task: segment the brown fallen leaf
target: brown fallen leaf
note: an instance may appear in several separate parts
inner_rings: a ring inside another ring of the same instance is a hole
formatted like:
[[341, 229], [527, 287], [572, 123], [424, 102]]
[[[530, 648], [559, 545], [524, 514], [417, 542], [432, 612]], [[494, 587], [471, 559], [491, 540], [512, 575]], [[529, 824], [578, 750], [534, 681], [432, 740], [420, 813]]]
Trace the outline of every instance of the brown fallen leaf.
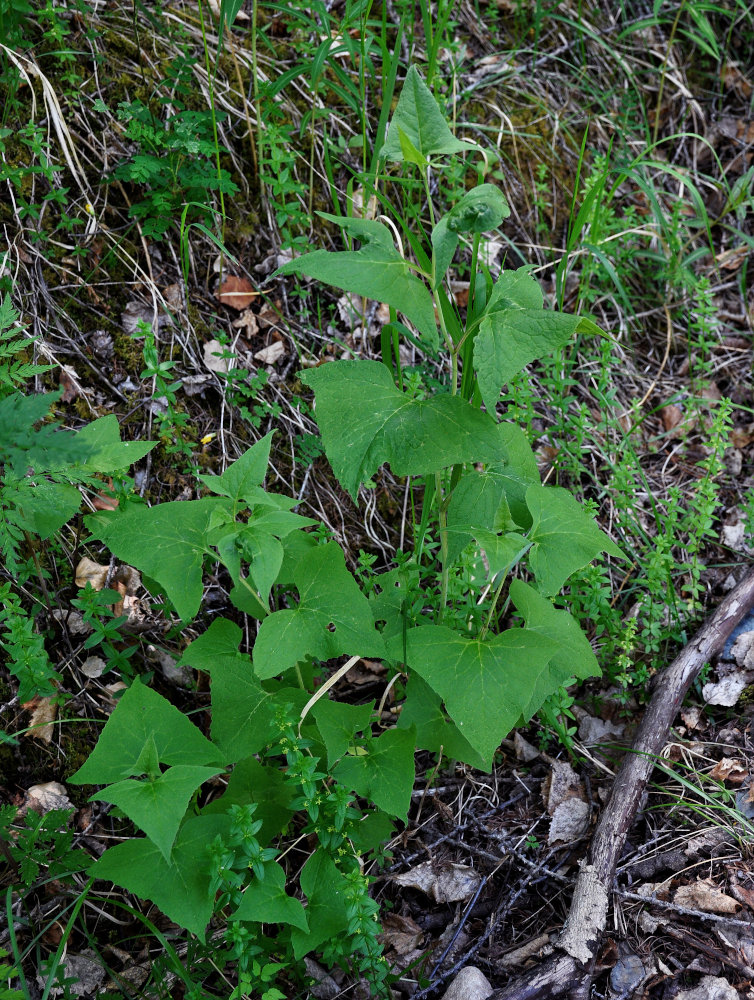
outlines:
[[469, 899], [478, 888], [481, 877], [478, 872], [467, 866], [458, 864], [436, 865], [429, 861], [421, 864], [407, 872], [394, 876], [394, 881], [399, 885], [420, 890], [438, 903], [462, 901]]
[[386, 945], [393, 948], [398, 954], [404, 956], [420, 947], [424, 934], [421, 928], [410, 917], [406, 917], [393, 913], [388, 913], [382, 921], [382, 932], [378, 938]]
[[727, 781], [731, 783], [740, 785], [748, 776], [748, 769], [743, 761], [732, 758], [722, 758], [710, 772], [710, 777], [716, 780], [723, 781]]
[[234, 365], [235, 357], [221, 356], [228, 353], [227, 348], [222, 345], [218, 340], [214, 339], [207, 342], [203, 345], [203, 358], [205, 366], [211, 371], [222, 374], [227, 374]]
[[550, 775], [543, 781], [542, 790], [542, 795], [548, 814], [553, 816], [557, 808], [567, 800], [574, 797], [581, 799], [585, 798], [581, 780], [568, 762], [553, 760]]
[[683, 413], [679, 406], [673, 404], [660, 408], [659, 413], [663, 426], [664, 431], [668, 432], [672, 430], [680, 424], [683, 418]]
[[240, 312], [244, 311], [261, 293], [255, 289], [247, 277], [241, 276], [228, 275], [222, 282], [216, 294], [217, 299], [222, 303]]
[[254, 354], [254, 359], [264, 364], [275, 364], [285, 356], [285, 345], [280, 341], [276, 341]]
[[99, 564], [84, 556], [80, 561], [76, 567], [75, 574], [75, 583], [77, 587], [84, 588], [89, 583], [95, 591], [103, 590], [110, 566]]
[[723, 892], [709, 880], [699, 880], [694, 884], [682, 886], [675, 892], [674, 901], [678, 905], [711, 913], [724, 914], [734, 914], [740, 909], [741, 905], [737, 900]]
[[29, 730], [23, 735], [40, 740], [48, 744], [52, 742], [54, 731], [54, 723], [57, 713], [57, 705], [53, 697], [35, 697], [28, 702], [24, 703], [22, 707], [31, 713], [29, 724]]
[[[99, 491], [92, 501], [93, 507], [97, 510], [115, 510], [119, 505], [119, 501], [114, 497], [103, 491]], [[112, 478], [108, 476], [108, 482], [109, 490], [112, 491], [114, 487]]]
[[19, 815], [24, 816], [29, 809], [43, 815], [55, 809], [65, 809], [73, 807], [68, 797], [66, 787], [56, 781], [51, 781], [32, 786], [27, 790], [22, 804], [19, 809]]

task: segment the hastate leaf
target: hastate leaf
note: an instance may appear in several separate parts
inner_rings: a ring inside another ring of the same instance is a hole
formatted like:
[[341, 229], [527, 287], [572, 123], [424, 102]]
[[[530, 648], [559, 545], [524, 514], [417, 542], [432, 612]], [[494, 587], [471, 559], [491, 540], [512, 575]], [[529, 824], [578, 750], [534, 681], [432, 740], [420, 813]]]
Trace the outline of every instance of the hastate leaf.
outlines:
[[493, 184], [482, 184], [464, 194], [448, 213], [442, 217], [433, 230], [431, 238], [433, 249], [433, 279], [435, 287], [441, 282], [451, 263], [459, 240], [458, 234], [464, 232], [480, 233], [497, 228], [503, 219], [510, 215], [510, 209], [503, 195]]
[[313, 713], [318, 729], [327, 752], [328, 766], [332, 767], [335, 762], [346, 753], [353, 741], [355, 734], [370, 729], [370, 722], [375, 702], [357, 706], [324, 698], [316, 703]]
[[295, 958], [299, 960], [323, 943], [345, 933], [349, 925], [347, 890], [348, 886], [343, 876], [325, 851], [319, 849], [307, 861], [301, 873], [300, 881], [301, 887], [308, 900], [305, 912], [308, 920], [308, 930], [292, 928], [291, 939]]
[[[417, 672], [442, 699], [449, 715], [465, 738], [484, 761], [486, 769], [491, 767], [494, 753], [503, 739], [529, 707], [531, 687], [546, 670], [559, 645], [552, 639], [524, 629], [512, 629], [487, 639], [471, 638], [443, 626], [427, 625], [410, 630], [407, 639], [407, 657], [409, 669]], [[393, 640], [396, 658], [403, 657], [398, 641]]]
[[115, 804], [143, 831], [158, 848], [168, 862], [176, 835], [194, 792], [206, 781], [220, 773], [223, 769], [181, 765], [175, 765], [153, 780], [139, 780], [127, 779], [113, 784], [92, 796], [90, 800], [99, 800]]
[[213, 911], [214, 899], [210, 892], [210, 860], [208, 846], [217, 835], [227, 838], [230, 828], [230, 817], [226, 815], [196, 816], [186, 821], [177, 836], [170, 861], [166, 859], [157, 847], [148, 839], [132, 839], [108, 849], [89, 871], [96, 878], [106, 879], [144, 899], [152, 900], [166, 916], [204, 941], [206, 928]]
[[415, 726], [417, 748], [443, 754], [447, 757], [464, 762], [480, 769], [485, 769], [485, 761], [464, 737], [442, 709], [442, 700], [421, 677], [418, 673], [414, 672], [409, 679], [406, 691], [406, 698], [399, 717], [398, 726], [401, 729]]
[[532, 527], [527, 538], [533, 543], [528, 559], [541, 594], [550, 595], [558, 592], [571, 574], [584, 567], [602, 551], [619, 558], [625, 558], [619, 547], [603, 532], [585, 509], [564, 488], [533, 485], [527, 489], [526, 502], [532, 517]]
[[388, 814], [406, 820], [415, 776], [414, 754], [415, 736], [413, 729], [393, 729], [386, 732], [376, 739], [367, 740], [366, 754], [346, 755], [331, 772], [337, 781], [373, 802], [376, 806]]
[[109, 414], [84, 426], [76, 435], [77, 444], [85, 448], [88, 454], [85, 461], [74, 466], [77, 472], [84, 468], [94, 473], [109, 475], [127, 468], [132, 464], [140, 460], [154, 448], [157, 442], [153, 441], [121, 441], [119, 425], [115, 414]]
[[241, 501], [254, 502], [258, 499], [258, 495], [254, 489], [263, 483], [268, 467], [271, 443], [274, 431], [271, 431], [234, 462], [219, 476], [202, 475], [198, 477], [212, 492], [229, 498], [237, 503]]
[[264, 869], [264, 879], [255, 878], [245, 890], [239, 908], [233, 916], [234, 919], [265, 923], [282, 923], [291, 925], [306, 933], [308, 929], [307, 917], [301, 902], [285, 893], [286, 878], [284, 869], [277, 862], [269, 862]]
[[559, 647], [549, 663], [547, 676], [538, 678], [538, 682], [532, 686], [531, 698], [524, 715], [533, 715], [552, 692], [553, 685], [565, 684], [570, 678], [583, 679], [587, 677], [600, 675], [599, 664], [588, 640], [575, 618], [566, 611], [554, 608], [551, 602], [521, 580], [512, 580], [509, 593], [518, 611], [524, 618], [527, 630], [536, 632], [558, 642]]
[[381, 156], [394, 161], [401, 161], [405, 159], [400, 137], [402, 131], [413, 147], [428, 161], [431, 156], [455, 153], [479, 149], [475, 144], [455, 139], [434, 97], [414, 65], [408, 71], [399, 99], [388, 130], [385, 142], [380, 151]]
[[340, 226], [362, 241], [362, 247], [355, 251], [332, 252], [320, 250], [295, 258], [278, 269], [275, 274], [301, 274], [349, 292], [384, 303], [403, 313], [422, 335], [432, 350], [437, 350], [438, 335], [432, 298], [427, 285], [413, 274], [407, 262], [394, 246], [391, 233], [383, 224], [372, 220], [353, 220], [322, 213], [324, 217]]
[[238, 652], [243, 633], [239, 627], [226, 619], [218, 619], [211, 624], [209, 629], [188, 646], [179, 662], [210, 674], [212, 703], [211, 736], [227, 763], [237, 761], [258, 752], [279, 734], [275, 717], [275, 708], [280, 701], [293, 703], [295, 711], [300, 709], [308, 698], [304, 691], [285, 688], [281, 692], [266, 690], [255, 673], [250, 656]]
[[217, 749], [186, 716], [160, 695], [140, 682], [137, 678], [123, 694], [86, 762], [68, 780], [76, 784], [108, 784], [132, 776], [148, 739], [153, 738], [160, 762], [170, 765], [208, 765], [222, 763]]
[[296, 610], [284, 610], [273, 613], [262, 622], [253, 652], [256, 675], [263, 679], [275, 676], [291, 668], [308, 654], [324, 661], [342, 655], [383, 656], [384, 642], [376, 629], [369, 603], [346, 568], [343, 553], [335, 542], [313, 549], [302, 557], [293, 574], [300, 600]]
[[162, 586], [183, 620], [191, 619], [199, 610], [202, 596], [202, 566], [205, 553], [209, 552], [207, 537], [212, 517], [219, 505], [230, 503], [221, 499], [207, 498], [193, 501], [163, 503], [154, 507], [130, 506], [124, 511], [108, 512], [89, 516], [85, 522], [94, 537], [104, 542], [116, 557], [139, 569]]
[[480, 528], [490, 531], [497, 531], [506, 527], [510, 519], [510, 514], [505, 495], [505, 484], [499, 473], [491, 472], [482, 473], [472, 470], [465, 473], [454, 489], [447, 510], [448, 544], [448, 560], [451, 565], [472, 539], [475, 529]]
[[505, 456], [494, 420], [458, 396], [439, 394], [428, 400], [412, 399], [394, 386], [390, 372], [382, 363], [373, 361], [341, 361], [301, 373], [302, 380], [314, 389], [316, 400], [316, 417], [329, 461], [337, 478], [355, 500], [360, 482], [367, 480], [385, 461], [397, 476], [426, 475], [456, 463], [501, 461]]
[[481, 322], [474, 344], [474, 364], [483, 401], [489, 413], [494, 413], [503, 386], [529, 363], [567, 344], [582, 322], [581, 317], [562, 313], [513, 307], [488, 310]]

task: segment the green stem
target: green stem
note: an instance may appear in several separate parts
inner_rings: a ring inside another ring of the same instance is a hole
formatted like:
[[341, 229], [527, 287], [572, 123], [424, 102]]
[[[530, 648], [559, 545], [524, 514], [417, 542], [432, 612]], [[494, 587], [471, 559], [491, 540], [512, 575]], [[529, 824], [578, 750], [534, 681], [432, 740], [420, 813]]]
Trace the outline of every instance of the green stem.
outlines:
[[449, 570], [448, 559], [447, 514], [443, 500], [441, 473], [437, 472], [435, 476], [436, 491], [438, 506], [438, 518], [440, 533], [442, 570], [441, 575], [441, 598], [438, 624], [442, 624], [447, 602]]

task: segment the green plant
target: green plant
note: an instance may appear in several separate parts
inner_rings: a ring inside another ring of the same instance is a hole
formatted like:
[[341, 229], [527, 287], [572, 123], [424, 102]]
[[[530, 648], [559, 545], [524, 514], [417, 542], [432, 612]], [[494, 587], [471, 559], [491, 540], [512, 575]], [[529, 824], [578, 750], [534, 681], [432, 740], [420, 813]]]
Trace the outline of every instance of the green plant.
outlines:
[[90, 860], [85, 851], [73, 847], [74, 832], [69, 827], [73, 809], [54, 809], [42, 815], [29, 809], [22, 817], [14, 806], [2, 806], [0, 810], [0, 848], [13, 873], [14, 886], [28, 890], [42, 878], [46, 880], [70, 880], [70, 876], [86, 868]]
[[123, 638], [120, 632], [120, 626], [128, 621], [128, 615], [116, 615], [114, 606], [123, 599], [118, 591], [107, 589], [96, 591], [88, 581], [86, 586], [81, 592], [81, 598], [71, 600], [72, 605], [81, 611], [83, 621], [91, 630], [82, 647], [87, 650], [99, 647], [105, 660], [107, 670], [117, 670], [123, 678], [130, 679], [133, 675], [133, 668], [129, 660], [138, 651], [138, 645], [134, 644], [120, 648]]
[[[230, 580], [230, 600], [237, 610], [260, 621], [251, 654], [239, 651], [243, 631], [230, 619], [219, 618], [185, 651], [181, 663], [210, 673], [212, 707], [209, 739], [171, 703], [136, 680], [120, 699], [89, 759], [70, 781], [107, 786], [92, 796], [113, 803], [145, 834], [107, 850], [91, 871], [153, 901], [202, 941], [213, 912], [227, 924], [228, 961], [237, 964], [240, 993], [273, 991], [277, 964], [297, 962], [312, 951], [366, 975], [376, 992], [387, 988], [375, 914], [362, 867], [407, 815], [414, 778], [414, 752], [419, 747], [488, 769], [503, 735], [529, 717], [566, 683], [598, 672], [597, 661], [575, 618], [551, 602], [568, 578], [602, 551], [622, 555], [566, 489], [542, 487], [533, 454], [521, 430], [497, 413], [502, 387], [527, 365], [595, 325], [578, 317], [543, 311], [543, 295], [527, 268], [477, 277], [465, 320], [451, 304], [444, 282], [461, 241], [468, 238], [475, 277], [480, 237], [507, 216], [507, 204], [494, 185], [482, 183], [436, 220], [428, 174], [447, 156], [477, 152], [475, 145], [455, 139], [419, 73], [410, 69], [381, 156], [417, 168], [433, 227], [429, 246], [410, 233], [414, 261], [403, 256], [388, 226], [376, 221], [325, 216], [362, 248], [300, 256], [277, 273], [305, 275], [390, 305], [393, 315], [382, 339], [383, 361], [341, 361], [304, 371], [301, 380], [313, 389], [325, 453], [341, 485], [354, 499], [388, 461], [395, 475], [411, 477], [413, 552], [397, 554], [395, 565], [377, 575], [360, 559], [361, 586], [346, 568], [342, 549], [294, 511], [296, 501], [263, 490], [272, 437], [269, 433], [219, 476], [199, 476], [208, 496], [151, 507], [128, 505], [87, 517], [88, 530], [119, 558], [141, 569], [151, 588], [162, 590], [185, 622], [201, 608], [204, 566], [219, 563]], [[362, 656], [383, 658], [403, 703], [397, 727], [372, 734], [374, 703], [353, 706], [329, 699], [328, 691]], [[399, 337], [407, 337], [445, 365], [439, 378], [402, 370]], [[297, 877], [288, 857], [302, 838], [316, 845]], [[220, 780], [228, 785], [220, 797], [207, 802], [201, 787]], [[325, 663], [350, 658], [322, 683]], [[559, 718], [570, 707], [560, 695]]]
[[167, 455], [181, 455], [190, 460], [193, 452], [192, 444], [187, 438], [189, 423], [188, 414], [178, 408], [177, 392], [182, 383], [178, 380], [172, 380], [171, 373], [177, 363], [173, 361], [161, 361], [152, 324], [140, 319], [132, 336], [135, 340], [144, 337], [142, 351], [145, 367], [140, 374], [141, 379], [153, 379], [151, 397], [154, 405], [153, 410], [159, 427], [158, 434]]
[[[228, 172], [218, 167], [215, 160], [218, 149], [214, 128], [215, 118], [212, 111], [189, 110], [182, 106], [179, 99], [172, 101], [167, 96], [162, 103], [172, 105], [172, 110], [166, 107], [164, 120], [140, 101], [122, 102], [118, 105], [117, 119], [125, 125], [125, 135], [140, 149], [128, 160], [117, 165], [111, 179], [135, 183], [143, 189], [143, 197], [132, 205], [130, 214], [141, 221], [144, 234], [154, 239], [162, 240], [187, 208], [188, 215], [209, 223], [213, 216], [213, 209], [206, 204], [207, 191], [215, 191], [222, 195], [236, 193], [238, 189]], [[103, 113], [109, 109], [99, 100], [94, 106]]]

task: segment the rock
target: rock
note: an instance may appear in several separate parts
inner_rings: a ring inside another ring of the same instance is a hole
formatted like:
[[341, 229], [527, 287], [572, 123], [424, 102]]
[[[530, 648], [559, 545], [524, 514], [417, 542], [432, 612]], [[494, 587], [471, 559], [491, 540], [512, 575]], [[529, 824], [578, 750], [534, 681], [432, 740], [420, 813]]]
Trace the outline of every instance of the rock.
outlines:
[[697, 986], [690, 990], [683, 990], [677, 994], [676, 1000], [740, 1000], [739, 994], [725, 979], [711, 976], [704, 976]]
[[472, 966], [468, 966], [460, 971], [451, 984], [441, 1000], [486, 1000], [493, 992], [492, 986], [480, 970]]

